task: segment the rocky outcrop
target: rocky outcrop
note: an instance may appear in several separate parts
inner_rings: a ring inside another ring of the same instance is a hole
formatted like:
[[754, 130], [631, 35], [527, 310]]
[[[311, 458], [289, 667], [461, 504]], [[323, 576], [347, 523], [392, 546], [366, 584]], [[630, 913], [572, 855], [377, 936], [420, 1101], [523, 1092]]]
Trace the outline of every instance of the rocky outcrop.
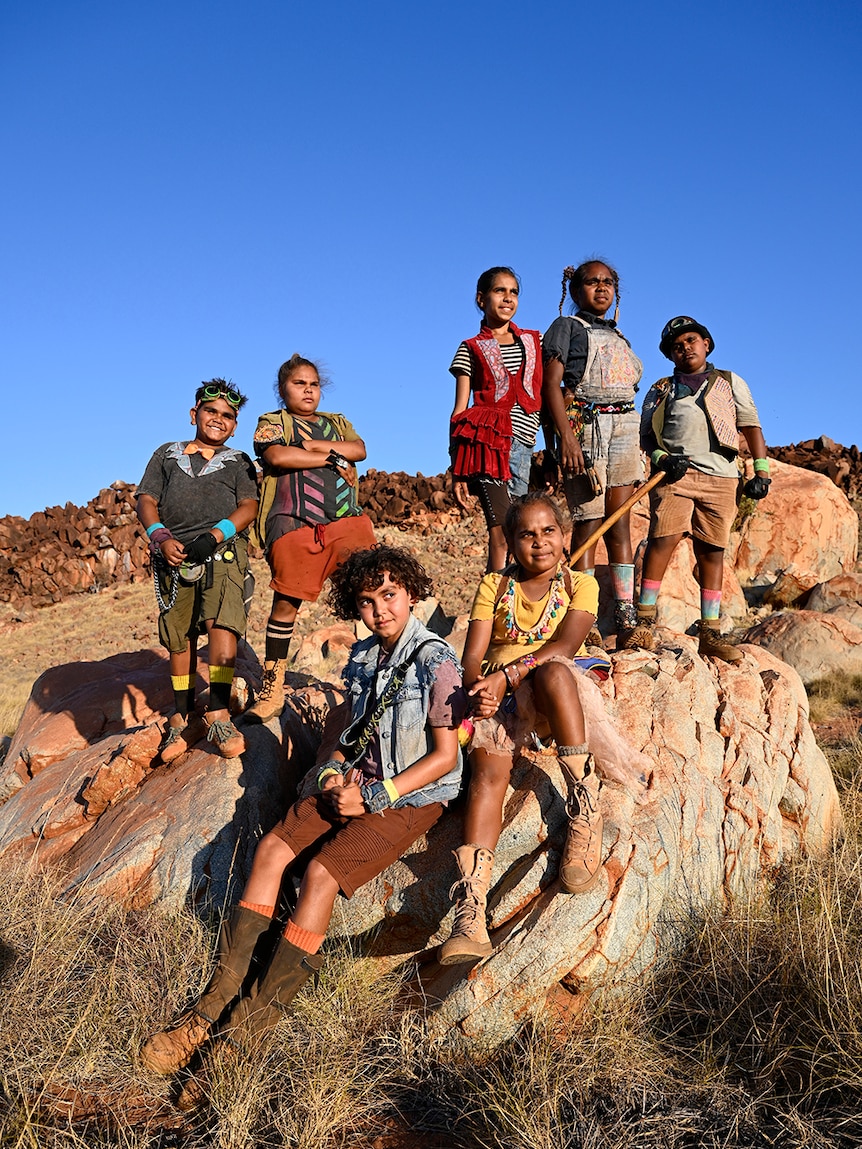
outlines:
[[815, 471], [828, 477], [850, 499], [856, 498], [862, 490], [862, 457], [857, 446], [845, 447], [824, 436], [783, 447], [769, 447], [769, 457], [802, 469]]
[[[615, 656], [613, 674], [602, 688], [606, 707], [628, 739], [651, 763], [646, 788], [607, 783], [603, 789], [605, 872], [597, 889], [583, 897], [561, 894], [555, 877], [565, 826], [562, 784], [553, 756], [527, 755], [518, 760], [508, 797], [491, 901], [495, 953], [472, 969], [438, 968], [427, 949], [446, 936], [450, 919], [448, 888], [455, 877], [449, 853], [460, 841], [460, 809], [448, 810], [427, 839], [336, 911], [332, 932], [362, 938], [387, 966], [415, 953], [425, 958], [421, 978], [433, 1032], [440, 1040], [490, 1043], [510, 1035], [560, 983], [575, 992], [649, 969], [673, 938], [673, 916], [724, 897], [744, 896], [776, 866], [804, 850], [820, 850], [829, 843], [841, 823], [835, 787], [808, 725], [806, 696], [796, 673], [765, 651], [749, 646], [741, 666], [712, 665], [696, 655], [693, 641], [680, 637], [653, 654], [638, 652]], [[168, 672], [159, 651], [54, 671], [40, 678], [0, 775], [0, 852], [16, 851], [61, 864], [70, 887], [136, 904], [188, 901], [224, 906], [245, 880], [256, 840], [272, 825], [314, 757], [327, 714], [341, 696], [334, 688], [295, 677], [282, 723], [246, 728], [249, 747], [242, 760], [225, 762], [202, 744], [170, 768], [154, 765], [158, 712], [167, 704]], [[239, 679], [254, 682], [257, 668], [244, 657]]]
[[850, 674], [862, 674], [862, 628], [835, 613], [824, 613], [807, 610], [791, 610], [775, 612], [745, 632], [745, 641], [757, 644], [792, 666], [798, 673], [804, 683], [809, 684], [836, 671], [843, 671]]

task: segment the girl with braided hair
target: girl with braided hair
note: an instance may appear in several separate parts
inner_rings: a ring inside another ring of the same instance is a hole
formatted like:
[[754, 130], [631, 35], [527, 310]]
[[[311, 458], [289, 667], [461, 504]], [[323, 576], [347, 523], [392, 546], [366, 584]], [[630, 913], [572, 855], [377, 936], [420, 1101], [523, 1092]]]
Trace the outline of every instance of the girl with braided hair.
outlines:
[[489, 534], [487, 572], [501, 569], [508, 553], [502, 528], [510, 500], [526, 494], [542, 403], [541, 334], [537, 331], [519, 329], [513, 322], [519, 304], [520, 282], [510, 267], [493, 267], [482, 273], [477, 284], [475, 301], [483, 316], [478, 335], [461, 343], [449, 369], [456, 381], [456, 397], [450, 423], [450, 451], [455, 499], [463, 509], [469, 510], [468, 494], [477, 496], [484, 512]]
[[[563, 270], [560, 316], [544, 335], [544, 405], [555, 432], [564, 490], [573, 521], [572, 550], [585, 542], [601, 522], [618, 509], [644, 478], [639, 442], [639, 417], [633, 401], [642, 373], [642, 364], [616, 325], [619, 312], [619, 274], [607, 261], [594, 259]], [[633, 598], [634, 569], [628, 512], [605, 535], [613, 586], [617, 649], [649, 648], [650, 637], [638, 628]], [[576, 569], [594, 573], [595, 544], [576, 562]], [[567, 289], [576, 308], [574, 315], [562, 316]], [[616, 301], [613, 320], [605, 317]]]

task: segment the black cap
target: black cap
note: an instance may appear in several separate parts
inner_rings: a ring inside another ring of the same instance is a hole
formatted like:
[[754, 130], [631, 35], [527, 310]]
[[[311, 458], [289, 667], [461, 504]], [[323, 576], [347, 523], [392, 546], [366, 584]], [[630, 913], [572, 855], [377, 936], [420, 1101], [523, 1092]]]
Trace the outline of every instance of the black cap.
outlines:
[[665, 326], [662, 331], [659, 349], [665, 357], [671, 360], [670, 349], [676, 337], [686, 332], [693, 331], [699, 334], [708, 344], [708, 353], [712, 353], [715, 343], [708, 329], [689, 316], [677, 316], [670, 320]]

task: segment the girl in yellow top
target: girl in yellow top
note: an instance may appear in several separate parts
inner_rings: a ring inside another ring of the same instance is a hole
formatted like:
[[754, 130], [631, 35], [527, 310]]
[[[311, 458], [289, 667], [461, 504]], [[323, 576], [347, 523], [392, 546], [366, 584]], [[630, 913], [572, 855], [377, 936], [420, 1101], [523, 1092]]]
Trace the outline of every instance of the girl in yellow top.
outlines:
[[516, 752], [526, 744], [531, 731], [555, 739], [559, 763], [568, 784], [569, 829], [560, 869], [561, 886], [569, 893], [585, 892], [595, 886], [601, 870], [602, 819], [597, 809], [598, 781], [586, 744], [584, 715], [575, 679], [574, 657], [585, 654], [583, 643], [598, 613], [598, 585], [592, 576], [566, 568], [563, 559], [563, 518], [555, 500], [539, 491], [512, 502], [506, 517], [505, 535], [514, 563], [506, 569], [483, 577], [475, 597], [464, 653], [464, 684], [474, 701], [475, 727], [472, 746], [472, 770], [464, 827], [465, 844], [454, 852], [461, 876], [454, 888], [457, 910], [452, 935], [441, 947], [440, 962], [453, 964], [489, 954], [492, 948], [484, 919], [496, 844], [501, 833], [503, 804]]

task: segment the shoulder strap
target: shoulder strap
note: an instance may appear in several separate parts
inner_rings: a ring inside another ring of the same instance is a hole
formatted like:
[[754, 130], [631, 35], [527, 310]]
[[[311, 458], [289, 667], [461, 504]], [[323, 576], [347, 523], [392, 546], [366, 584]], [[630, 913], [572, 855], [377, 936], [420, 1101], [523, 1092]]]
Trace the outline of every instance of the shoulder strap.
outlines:
[[[348, 742], [343, 733], [339, 741], [340, 748], [355, 762], [365, 750], [372, 738], [386, 709], [390, 706], [405, 680], [408, 671], [422, 649], [430, 644], [443, 642], [438, 636], [421, 641], [408, 656], [397, 666], [379, 699], [372, 709], [363, 716], [361, 729]], [[369, 696], [369, 707], [373, 698], [373, 691]]]

